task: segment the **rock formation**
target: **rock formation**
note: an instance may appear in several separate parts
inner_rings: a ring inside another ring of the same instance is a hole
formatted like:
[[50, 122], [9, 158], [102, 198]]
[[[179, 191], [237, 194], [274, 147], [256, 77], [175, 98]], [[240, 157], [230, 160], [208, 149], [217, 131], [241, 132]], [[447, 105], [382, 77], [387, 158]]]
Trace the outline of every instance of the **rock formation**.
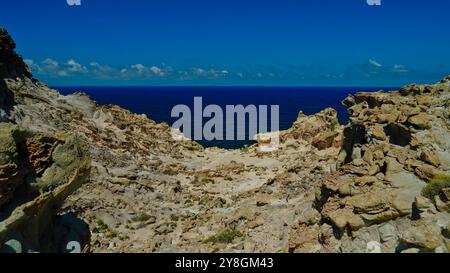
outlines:
[[[271, 152], [261, 152], [256, 145], [236, 150], [207, 148], [187, 139], [174, 139], [168, 124], [158, 124], [143, 115], [137, 115], [114, 105], [98, 105], [82, 92], [65, 96], [34, 79], [23, 61], [14, 51], [14, 43], [5, 30], [0, 30], [0, 217], [0, 251], [23, 252], [34, 251], [53, 252], [70, 251], [72, 242], [79, 242], [82, 250], [100, 252], [371, 252], [379, 250], [385, 252], [449, 252], [450, 164], [450, 134], [449, 130], [450, 76], [433, 85], [409, 85], [398, 91], [363, 93], [348, 97], [343, 103], [349, 108], [350, 123], [344, 126], [339, 124], [335, 109], [326, 109], [310, 117], [301, 113], [291, 129], [277, 133], [280, 137], [279, 148]], [[263, 144], [271, 141], [260, 137]]]
[[[370, 241], [381, 242], [381, 251], [387, 252], [416, 251], [428, 252], [448, 251], [449, 243], [448, 231], [450, 220], [449, 210], [450, 200], [447, 194], [450, 181], [450, 134], [449, 130], [450, 98], [450, 81], [446, 78], [439, 83], [432, 85], [409, 85], [397, 91], [387, 92], [360, 93], [349, 97], [343, 102], [349, 109], [350, 122], [344, 130], [344, 141], [337, 163], [337, 171], [324, 178], [317, 186], [315, 202], [310, 209], [320, 220], [310, 223], [299, 222], [295, 227], [290, 244], [290, 251], [310, 251], [313, 244], [315, 251], [348, 252], [363, 251]], [[436, 185], [435, 195], [425, 197], [421, 194], [433, 184]], [[305, 243], [304, 234], [314, 234]]]

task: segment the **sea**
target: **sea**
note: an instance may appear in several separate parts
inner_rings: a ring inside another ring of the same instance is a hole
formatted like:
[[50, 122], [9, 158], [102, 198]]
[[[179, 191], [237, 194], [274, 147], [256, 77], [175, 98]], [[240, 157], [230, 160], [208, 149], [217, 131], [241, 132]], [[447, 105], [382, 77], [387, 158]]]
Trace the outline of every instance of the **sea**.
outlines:
[[[328, 107], [336, 109], [338, 113], [338, 117], [341, 124], [346, 124], [348, 120], [347, 110], [341, 103], [347, 96], [360, 92], [369, 92], [381, 90], [389, 90], [398, 89], [394, 87], [215, 87], [194, 87], [190, 86], [184, 87], [117, 87], [96, 86], [92, 87], [86, 86], [65, 86], [55, 88], [65, 95], [81, 91], [86, 93], [100, 104], [115, 104], [138, 114], [145, 114], [151, 119], [159, 123], [164, 122], [171, 126], [178, 118], [171, 117], [171, 112], [173, 107], [180, 104], [186, 105], [192, 109], [194, 104], [194, 97], [202, 97], [203, 108], [211, 104], [220, 105], [225, 114], [225, 105], [256, 105], [267, 105], [270, 113], [270, 105], [279, 105], [279, 126], [281, 130], [290, 128], [297, 118], [300, 110], [307, 115], [315, 114]], [[207, 141], [203, 140], [197, 141], [207, 148], [215, 146], [230, 149], [242, 148], [255, 142], [247, 135], [247, 139], [242, 141], [218, 140]], [[209, 119], [205, 118], [204, 123]]]

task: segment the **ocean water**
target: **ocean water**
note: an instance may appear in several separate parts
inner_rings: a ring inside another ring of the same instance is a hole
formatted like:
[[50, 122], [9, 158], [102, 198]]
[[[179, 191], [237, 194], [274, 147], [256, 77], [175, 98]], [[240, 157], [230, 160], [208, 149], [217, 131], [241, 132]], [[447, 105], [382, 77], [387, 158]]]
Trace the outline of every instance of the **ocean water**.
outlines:
[[[300, 110], [309, 115], [314, 114], [328, 107], [336, 108], [341, 125], [347, 123], [347, 110], [341, 103], [348, 95], [363, 91], [391, 90], [396, 88], [354, 87], [79, 87], [74, 86], [70, 87], [54, 87], [63, 94], [69, 94], [79, 91], [83, 91], [100, 104], [116, 104], [135, 113], [144, 114], [159, 123], [165, 122], [171, 125], [178, 119], [171, 117], [171, 110], [175, 105], [182, 104], [189, 106], [193, 113], [194, 97], [203, 97], [203, 107], [210, 104], [220, 105], [225, 113], [225, 105], [268, 105], [270, 110], [270, 105], [279, 105], [280, 129], [288, 129], [296, 119]], [[250, 140], [242, 141], [204, 141], [198, 141], [205, 147], [217, 146], [224, 148], [239, 148], [254, 143]]]

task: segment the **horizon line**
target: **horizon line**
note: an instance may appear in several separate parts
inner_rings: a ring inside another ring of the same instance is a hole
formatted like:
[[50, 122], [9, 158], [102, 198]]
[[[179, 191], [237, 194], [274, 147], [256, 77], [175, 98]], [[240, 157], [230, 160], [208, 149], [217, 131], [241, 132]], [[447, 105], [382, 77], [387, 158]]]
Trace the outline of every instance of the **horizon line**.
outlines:
[[114, 88], [127, 87], [134, 87], [157, 88], [174, 88], [172, 87], [183, 88], [185, 87], [194, 88], [243, 88], [241, 87], [250, 88], [400, 88], [404, 85], [395, 86], [391, 85], [337, 85], [52, 85], [48, 84], [46, 85], [52, 88], [60, 88], [75, 87], [79, 88], [100, 87], [110, 87]]

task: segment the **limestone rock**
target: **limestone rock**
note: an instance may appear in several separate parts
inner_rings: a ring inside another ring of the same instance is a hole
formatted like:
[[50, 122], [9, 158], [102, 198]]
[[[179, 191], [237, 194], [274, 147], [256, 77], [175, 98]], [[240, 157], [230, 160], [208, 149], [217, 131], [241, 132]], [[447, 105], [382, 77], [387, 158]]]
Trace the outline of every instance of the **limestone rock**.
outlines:
[[424, 113], [420, 113], [420, 114], [410, 117], [408, 121], [414, 126], [418, 128], [419, 129], [429, 129], [432, 127], [432, 123], [431, 119], [428, 115]]
[[426, 250], [432, 251], [439, 247], [443, 242], [441, 235], [441, 229], [437, 226], [429, 224], [425, 225], [420, 225], [416, 227], [412, 227], [407, 230], [401, 237], [403, 242], [410, 245], [425, 249]]

